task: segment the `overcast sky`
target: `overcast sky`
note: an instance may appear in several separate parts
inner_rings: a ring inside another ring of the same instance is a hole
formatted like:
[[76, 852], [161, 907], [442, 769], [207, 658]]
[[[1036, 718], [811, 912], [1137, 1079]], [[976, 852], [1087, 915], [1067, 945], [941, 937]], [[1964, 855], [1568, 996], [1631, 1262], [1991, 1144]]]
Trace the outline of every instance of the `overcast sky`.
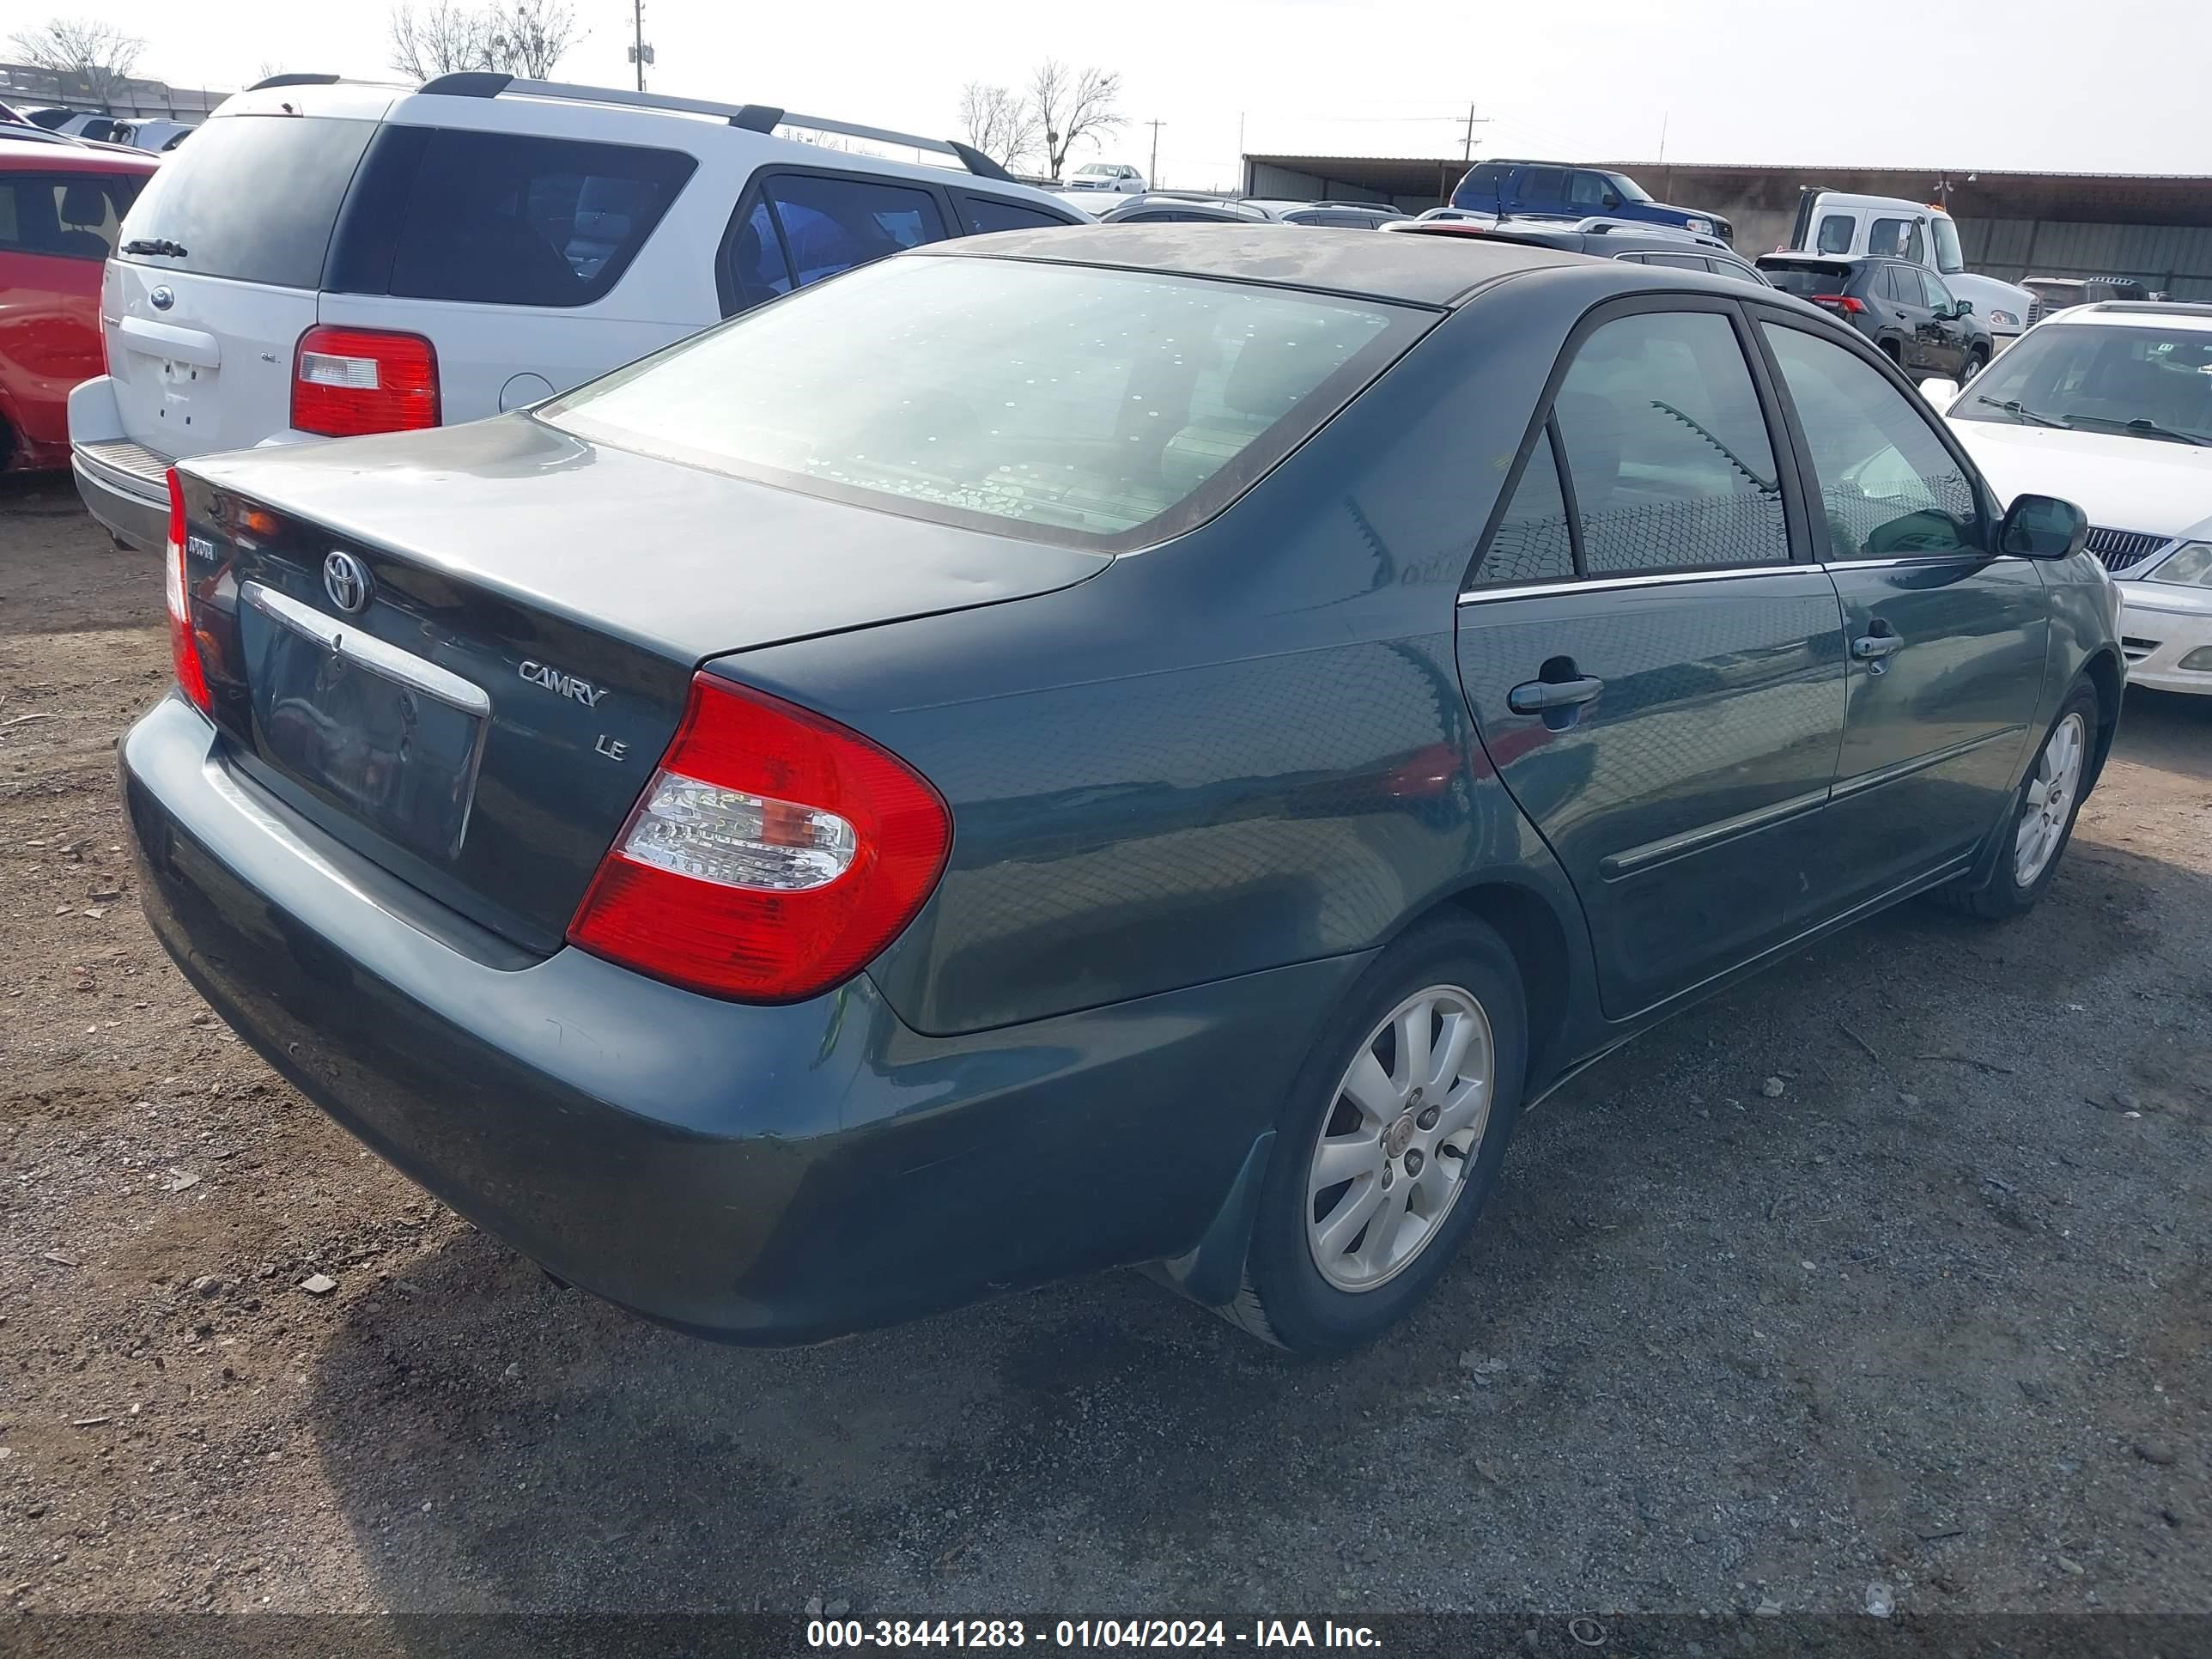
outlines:
[[[1457, 155], [1472, 100], [1478, 152], [1639, 161], [1670, 161], [2212, 173], [2211, 6], [2203, 0], [1935, 0], [1870, 9], [1825, 0], [1096, 0], [1084, 7], [1000, 0], [918, 5], [909, 1], [647, 0], [646, 33], [659, 54], [651, 88], [770, 105], [949, 136], [963, 81], [1018, 84], [1043, 56], [1121, 70], [1129, 124], [1103, 154], [1145, 167], [1159, 118], [1159, 174], [1171, 186], [1233, 185], [1242, 148], [1279, 153]], [[385, 0], [54, 0], [62, 11], [107, 17], [145, 39], [137, 72], [185, 85], [234, 88], [270, 67], [387, 75]], [[582, 38], [561, 66], [564, 78], [626, 86], [631, 10], [626, 0], [577, 0]], [[35, 20], [41, 0], [18, 0], [11, 16]]]

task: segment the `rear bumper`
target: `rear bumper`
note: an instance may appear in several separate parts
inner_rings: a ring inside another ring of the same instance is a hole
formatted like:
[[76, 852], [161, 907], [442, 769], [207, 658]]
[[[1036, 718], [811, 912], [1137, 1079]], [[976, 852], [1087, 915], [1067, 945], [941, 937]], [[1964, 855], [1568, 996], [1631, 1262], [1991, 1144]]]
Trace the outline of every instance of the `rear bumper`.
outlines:
[[118, 757], [149, 920], [164, 945], [217, 1012], [311, 1100], [430, 1192], [568, 1280], [665, 1322], [744, 1341], [814, 1340], [1091, 1268], [1178, 1255], [1206, 1234], [1304, 1056], [1304, 1040], [1366, 958], [1332, 958], [997, 1031], [930, 1039], [904, 1027], [864, 976], [811, 1003], [760, 1008], [691, 995], [574, 950], [524, 958], [343, 848], [237, 779], [210, 725], [172, 697], [131, 730]]
[[2212, 695], [2212, 668], [2185, 669], [2179, 665], [2194, 652], [2212, 651], [2212, 592], [2179, 586], [2131, 581], [2118, 584], [2123, 599], [2119, 627], [2128, 662], [2128, 684], [2160, 690]]
[[123, 428], [111, 379], [101, 375], [78, 385], [69, 396], [69, 422], [71, 470], [80, 495], [90, 514], [118, 538], [142, 551], [161, 551], [167, 536], [167, 459], [130, 440]]

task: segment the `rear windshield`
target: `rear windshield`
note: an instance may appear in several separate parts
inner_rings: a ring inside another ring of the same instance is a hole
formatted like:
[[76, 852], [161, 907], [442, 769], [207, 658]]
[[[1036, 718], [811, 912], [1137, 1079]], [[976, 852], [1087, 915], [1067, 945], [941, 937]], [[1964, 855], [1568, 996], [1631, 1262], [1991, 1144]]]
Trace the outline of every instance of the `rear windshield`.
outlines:
[[914, 255], [875, 263], [748, 314], [568, 395], [539, 411], [540, 417], [587, 438], [878, 507], [1089, 546], [1127, 547], [1181, 532], [1220, 507], [1342, 404], [1429, 323], [1433, 314], [1382, 302], [1336, 299], [1218, 281], [1014, 260]]
[[[210, 119], [154, 174], [123, 226], [124, 257], [163, 270], [236, 278], [283, 288], [319, 289], [333, 224], [356, 166], [377, 125], [375, 122], [274, 115], [246, 115]], [[167, 244], [163, 252], [130, 252], [132, 243]]]
[[1763, 258], [1757, 267], [1775, 288], [1802, 297], [1817, 295], [1838, 295], [1845, 291], [1853, 274], [1853, 268], [1830, 264], [1796, 263]]

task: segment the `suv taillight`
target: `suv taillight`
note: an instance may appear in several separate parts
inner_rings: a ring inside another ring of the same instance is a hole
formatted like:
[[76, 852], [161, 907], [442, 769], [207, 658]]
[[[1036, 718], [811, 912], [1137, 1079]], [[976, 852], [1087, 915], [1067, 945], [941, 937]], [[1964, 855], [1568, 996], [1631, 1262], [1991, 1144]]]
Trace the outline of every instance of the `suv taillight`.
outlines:
[[1844, 295], [1814, 295], [1809, 297], [1813, 303], [1831, 307], [1848, 315], [1863, 313], [1866, 308], [1863, 301], [1854, 296]]
[[765, 1003], [805, 1000], [842, 981], [870, 961], [912, 920], [933, 890], [945, 863], [952, 830], [948, 809], [931, 785], [905, 763], [857, 732], [796, 706], [702, 672], [695, 676], [684, 715], [665, 757], [592, 882], [568, 932], [571, 943], [641, 972], [709, 994]]
[[191, 616], [186, 562], [186, 514], [179, 477], [174, 467], [167, 470], [168, 515], [165, 552], [167, 608], [174, 676], [185, 696], [204, 712], [211, 712], [211, 699]]
[[331, 437], [430, 428], [441, 422], [436, 356], [431, 343], [422, 336], [393, 331], [319, 325], [307, 330], [297, 343], [290, 423], [297, 430]]

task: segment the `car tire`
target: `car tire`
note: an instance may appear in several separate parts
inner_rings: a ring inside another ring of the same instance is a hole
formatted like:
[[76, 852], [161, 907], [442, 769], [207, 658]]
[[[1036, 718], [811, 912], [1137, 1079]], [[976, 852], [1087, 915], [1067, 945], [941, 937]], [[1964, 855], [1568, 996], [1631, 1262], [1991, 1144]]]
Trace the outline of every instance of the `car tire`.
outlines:
[[1972, 380], [1985, 368], [1989, 360], [1987, 354], [1978, 348], [1969, 350], [1965, 362], [1960, 380], [1962, 386]]
[[1931, 896], [1948, 907], [1991, 920], [2017, 916], [2030, 909], [2056, 874], [2070, 837], [2086, 787], [2094, 775], [2100, 704], [2096, 689], [2084, 681], [2075, 686], [2047, 732], [2001, 826], [1991, 870], [1979, 883], [1970, 886], [1956, 881], [1936, 890]]
[[[1469, 917], [1425, 922], [1385, 950], [1330, 1018], [1303, 1066], [1278, 1122], [1275, 1151], [1262, 1185], [1243, 1286], [1222, 1315], [1260, 1339], [1302, 1355], [1340, 1352], [1373, 1339], [1401, 1317], [1444, 1273], [1489, 1200], [1522, 1102], [1528, 1025], [1522, 980], [1516, 959], [1495, 931]], [[1410, 1065], [1401, 1030], [1426, 1031], [1427, 1066]], [[1394, 1218], [1389, 1237], [1354, 1213], [1365, 1203], [1370, 1216]], [[1340, 1167], [1353, 1171], [1344, 1182], [1316, 1186]]]

